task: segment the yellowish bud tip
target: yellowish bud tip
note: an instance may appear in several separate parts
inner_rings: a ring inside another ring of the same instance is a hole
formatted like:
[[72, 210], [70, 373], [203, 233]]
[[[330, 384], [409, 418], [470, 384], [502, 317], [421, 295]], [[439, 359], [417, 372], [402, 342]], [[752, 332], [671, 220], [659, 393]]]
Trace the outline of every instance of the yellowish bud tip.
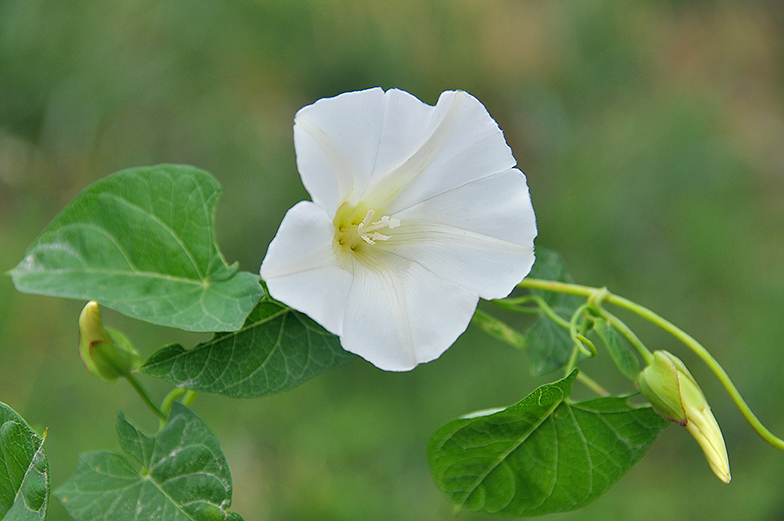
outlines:
[[129, 375], [141, 363], [141, 358], [126, 337], [119, 332], [106, 329], [102, 323], [99, 305], [92, 300], [82, 310], [79, 320], [80, 331], [79, 336], [79, 350], [80, 356], [87, 370], [95, 376], [104, 381], [110, 383], [115, 381], [120, 377]]
[[722, 434], [702, 391], [696, 381], [680, 359], [665, 351], [655, 351], [653, 362], [641, 372], [638, 382], [641, 391], [651, 402], [657, 412], [665, 418], [685, 426], [700, 445], [714, 473], [725, 483], [729, 483], [731, 479], [727, 452]]
[[79, 322], [81, 339], [89, 343], [98, 342], [112, 342], [107, 330], [103, 327], [100, 309], [98, 303], [94, 301], [90, 301], [84, 307], [80, 315]]

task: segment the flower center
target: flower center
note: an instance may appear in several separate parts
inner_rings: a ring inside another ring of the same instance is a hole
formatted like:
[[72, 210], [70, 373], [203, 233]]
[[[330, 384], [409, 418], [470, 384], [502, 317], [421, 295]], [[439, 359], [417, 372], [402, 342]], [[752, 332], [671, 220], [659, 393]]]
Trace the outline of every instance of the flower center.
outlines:
[[400, 219], [388, 216], [384, 216], [374, 222], [375, 211], [370, 208], [359, 223], [355, 221], [359, 220], [355, 216], [359, 215], [356, 208], [350, 210], [342, 206], [337, 213], [334, 222], [337, 232], [335, 237], [338, 244], [345, 249], [354, 250], [364, 242], [369, 245], [375, 245], [377, 241], [387, 241], [392, 237], [379, 231], [387, 229], [391, 230], [400, 226]]

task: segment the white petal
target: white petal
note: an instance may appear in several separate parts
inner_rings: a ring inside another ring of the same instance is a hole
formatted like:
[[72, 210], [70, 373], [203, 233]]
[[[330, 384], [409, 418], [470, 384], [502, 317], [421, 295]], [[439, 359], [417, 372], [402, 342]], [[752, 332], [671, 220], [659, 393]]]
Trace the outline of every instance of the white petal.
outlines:
[[510, 169], [516, 162], [499, 128], [481, 103], [469, 94], [461, 91], [448, 91], [441, 95], [427, 127], [432, 130], [420, 147], [403, 163], [384, 175], [375, 175], [365, 191], [364, 201], [371, 206], [375, 204], [390, 214], [399, 212], [424, 200], [478, 179]]
[[391, 240], [379, 246], [385, 251], [420, 264], [434, 274], [464, 287], [486, 299], [506, 297], [528, 273], [534, 261], [533, 242], [537, 232], [534, 214], [524, 177], [518, 170], [514, 169], [472, 182], [434, 197], [395, 215], [404, 224], [395, 230]]
[[[314, 201], [330, 211], [346, 200], [355, 204], [361, 199], [370, 180], [387, 174], [405, 162], [424, 144], [439, 122], [435, 107], [425, 104], [410, 94], [396, 89], [385, 92], [379, 88], [347, 93], [332, 98], [322, 99], [300, 110], [295, 117], [294, 133], [298, 167], [304, 183]], [[439, 110], [443, 112], [447, 105], [443, 105]]]
[[378, 88], [361, 91], [345, 93], [335, 97], [323, 99], [301, 109], [295, 116], [294, 137], [298, 168], [304, 184], [314, 202], [331, 212], [353, 191], [361, 191], [372, 171], [377, 156], [383, 111], [384, 90]]
[[271, 243], [261, 267], [261, 277], [266, 283], [272, 297], [297, 310], [305, 313], [333, 334], [341, 334], [346, 301], [352, 280], [352, 274], [339, 267], [333, 249], [334, 227], [330, 218], [319, 206], [309, 202], [300, 202], [287, 212], [275, 237]]
[[461, 286], [485, 299], [503, 298], [508, 295], [521, 280], [529, 273], [534, 261], [533, 246], [525, 246], [441, 224], [418, 223], [400, 227], [394, 235], [394, 244], [384, 244], [386, 251], [421, 265], [434, 275]]
[[374, 167], [367, 184], [372, 186], [380, 180], [411, 159], [415, 154], [428, 140], [440, 123], [446, 108], [444, 104], [440, 107], [428, 105], [406, 92], [392, 88], [384, 94], [384, 112], [377, 156]]
[[398, 371], [410, 370], [418, 364], [435, 359], [454, 343], [457, 338], [466, 328], [474, 312], [478, 299], [477, 295], [435, 276], [417, 264], [398, 259], [388, 262], [384, 270], [371, 270], [356, 264], [354, 271], [354, 282], [348, 297], [341, 343], [345, 349], [361, 356], [383, 370]]
[[393, 215], [403, 222], [417, 222], [442, 224], [526, 246], [532, 246], [537, 233], [535, 216], [525, 177], [518, 169], [510, 169], [469, 183], [424, 200], [420, 203]]

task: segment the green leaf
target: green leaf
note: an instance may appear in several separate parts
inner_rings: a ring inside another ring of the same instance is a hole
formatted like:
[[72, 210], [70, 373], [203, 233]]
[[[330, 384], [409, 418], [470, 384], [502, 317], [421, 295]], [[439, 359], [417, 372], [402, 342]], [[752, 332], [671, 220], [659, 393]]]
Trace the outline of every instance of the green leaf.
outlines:
[[204, 422], [194, 412], [176, 401], [172, 406], [170, 418], [163, 429], [153, 437], [147, 436], [126, 421], [121, 412], [118, 416], [117, 423], [118, 438], [124, 455], [106, 451], [87, 453], [80, 455], [76, 473], [54, 493], [75, 521], [117, 521], [134, 520], [157, 521], [199, 521], [242, 520], [238, 514], [227, 511], [231, 504], [232, 486], [228, 465], [217, 440]]
[[213, 218], [221, 187], [210, 174], [189, 166], [160, 165], [121, 171], [93, 183], [62, 210], [28, 249], [23, 260], [10, 273], [18, 291], [62, 297], [96, 301], [131, 317], [162, 325], [193, 331], [231, 331], [239, 328], [262, 295], [256, 274], [237, 272], [237, 266], [228, 266], [215, 241]]
[[308, 317], [265, 296], [239, 331], [215, 335], [212, 339], [188, 350], [177, 344], [165, 346], [148, 358], [139, 370], [143, 373], [187, 389], [240, 398], [260, 397], [288, 390], [321, 373], [353, 361], [357, 357], [343, 350], [337, 337], [328, 332]]
[[528, 349], [531, 371], [535, 375], [543, 375], [557, 370], [565, 366], [569, 359], [574, 345], [568, 330], [553, 321], [545, 315], [541, 315], [527, 331], [524, 335], [524, 342]]
[[0, 517], [5, 521], [29, 521], [45, 519], [49, 493], [48, 468], [44, 445], [44, 439], [37, 435], [18, 414], [5, 404], [0, 403]]
[[629, 404], [626, 397], [609, 397], [574, 403], [567, 401], [577, 370], [565, 379], [540, 387], [517, 404], [494, 414], [464, 418], [448, 423], [436, 432], [430, 441], [428, 451], [431, 468], [437, 485], [458, 508], [507, 516], [535, 516], [581, 508], [601, 496], [644, 456], [660, 432], [669, 424], [648, 407], [637, 408]]
[[638, 358], [632, 352], [630, 348], [624, 341], [617, 331], [610, 326], [607, 321], [601, 318], [597, 318], [594, 324], [594, 328], [605, 344], [614, 362], [622, 374], [628, 378], [636, 381], [640, 370]]
[[[534, 375], [542, 375], [558, 370], [567, 364], [572, 352], [574, 345], [568, 330], [557, 323], [542, 312], [539, 317], [524, 335], [524, 342], [527, 347], [531, 364], [531, 370]], [[528, 277], [533, 278], [573, 283], [573, 279], [567, 273], [563, 259], [557, 252], [541, 248], [536, 248], [536, 261]], [[568, 322], [573, 314], [585, 301], [583, 297], [535, 289], [529, 289], [531, 294], [541, 297], [554, 312]]]

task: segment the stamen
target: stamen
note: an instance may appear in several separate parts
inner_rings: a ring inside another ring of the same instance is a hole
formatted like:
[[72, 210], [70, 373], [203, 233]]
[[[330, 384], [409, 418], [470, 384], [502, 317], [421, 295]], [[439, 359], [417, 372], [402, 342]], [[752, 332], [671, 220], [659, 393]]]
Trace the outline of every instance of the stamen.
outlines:
[[400, 226], [400, 219], [384, 216], [378, 221], [372, 222], [375, 211], [369, 209], [362, 222], [357, 225], [357, 232], [362, 240], [371, 245], [376, 244], [376, 241], [384, 241], [389, 240], [391, 236], [380, 233], [376, 231], [384, 228], [388, 228], [392, 229]]

